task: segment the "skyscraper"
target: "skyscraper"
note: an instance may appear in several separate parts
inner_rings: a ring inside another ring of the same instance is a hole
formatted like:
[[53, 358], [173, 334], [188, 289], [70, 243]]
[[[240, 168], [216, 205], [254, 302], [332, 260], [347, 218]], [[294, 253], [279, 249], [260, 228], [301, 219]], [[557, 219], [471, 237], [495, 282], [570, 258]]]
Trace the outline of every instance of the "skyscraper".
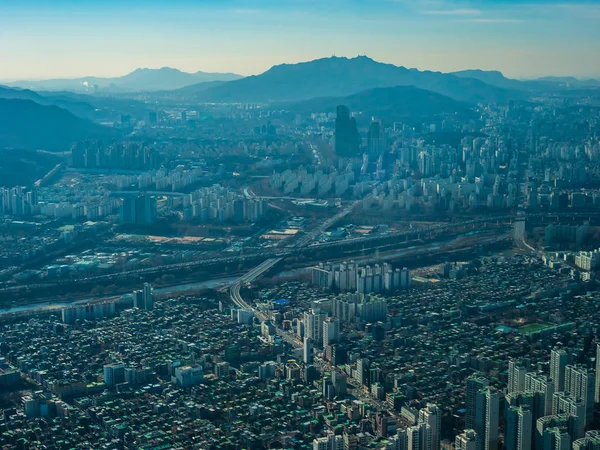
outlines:
[[569, 356], [567, 352], [562, 349], [556, 348], [551, 351], [550, 371], [550, 375], [555, 385], [555, 391], [559, 392], [565, 390], [565, 373], [566, 367], [569, 362]]
[[303, 362], [308, 365], [312, 365], [314, 358], [314, 348], [312, 339], [308, 337], [304, 337], [303, 356]]
[[385, 151], [385, 144], [384, 129], [383, 124], [379, 121], [374, 120], [371, 124], [367, 136], [367, 150], [370, 155], [379, 155]]
[[327, 318], [327, 314], [321, 312], [317, 309], [312, 309], [309, 311], [304, 313], [304, 337], [312, 338], [313, 344], [322, 345], [323, 339], [323, 323]]
[[506, 450], [531, 450], [533, 431], [533, 420], [532, 413], [527, 406], [522, 406], [520, 407], [513, 407], [509, 408], [506, 415], [507, 419], [506, 422], [505, 445]]
[[587, 368], [574, 365], [567, 365], [565, 372], [565, 388], [564, 390], [570, 393], [577, 399], [582, 400], [585, 405], [585, 426], [592, 422], [593, 418], [594, 404], [594, 398], [595, 378], [593, 373], [588, 373]]
[[323, 348], [334, 343], [338, 342], [339, 338], [339, 319], [328, 318], [323, 324]]
[[143, 287], [143, 291], [145, 308], [148, 310], [152, 310], [153, 308], [154, 303], [153, 292], [153, 288], [151, 284], [149, 283], [144, 283]]
[[596, 370], [595, 391], [595, 403], [600, 403], [600, 344], [596, 344]]
[[571, 438], [568, 432], [564, 428], [556, 427], [545, 429], [543, 437], [543, 448], [539, 450], [571, 450]]
[[120, 363], [116, 364], [105, 365], [103, 369], [104, 377], [104, 384], [111, 387], [123, 382], [125, 377], [125, 368], [124, 364]]
[[544, 407], [542, 412], [540, 409], [540, 415], [534, 419], [536, 420], [540, 417], [552, 414], [552, 400], [555, 390], [555, 384], [553, 380], [546, 377], [546, 376], [533, 373], [528, 373], [525, 378], [525, 391], [535, 393], [543, 393], [544, 399]]
[[488, 388], [489, 382], [485, 377], [473, 376], [467, 379], [466, 384], [466, 408], [465, 429], [475, 429], [476, 398], [479, 391]]
[[136, 224], [145, 226], [153, 224], [156, 220], [157, 210], [157, 202], [156, 197], [150, 196], [140, 196], [135, 199], [135, 212]]
[[475, 431], [471, 429], [466, 429], [463, 433], [456, 436], [455, 441], [455, 450], [476, 450], [476, 440], [477, 436]]
[[560, 415], [545, 416], [537, 420], [535, 432], [535, 450], [569, 450], [573, 438], [576, 434], [578, 427], [578, 421], [577, 417], [564, 414]]
[[355, 156], [360, 152], [361, 140], [356, 121], [353, 117], [350, 117], [350, 110], [345, 106], [341, 105], [337, 107], [337, 115], [335, 123], [334, 150], [337, 155], [349, 157]]
[[489, 388], [486, 388], [477, 392], [476, 397], [475, 418], [475, 430], [477, 434], [477, 446], [478, 450], [496, 450], [498, 446], [499, 409], [499, 397], [496, 391]]
[[440, 450], [441, 432], [441, 412], [439, 408], [434, 404], [427, 404], [427, 406], [419, 411], [419, 422], [426, 424], [430, 427], [431, 431], [430, 448], [426, 450]]
[[525, 391], [525, 378], [528, 370], [527, 364], [523, 361], [510, 360], [508, 366], [508, 393], [516, 392], [520, 392]]
[[600, 431], [596, 430], [593, 430], [586, 433], [584, 438], [579, 439], [573, 442], [572, 446], [573, 450], [600, 450]]
[[137, 197], [126, 197], [124, 198], [120, 208], [120, 220], [123, 224], [147, 226], [152, 224], [156, 221], [157, 215], [157, 202], [156, 197], [150, 196], [142, 195]]
[[585, 404], [581, 399], [577, 399], [574, 395], [566, 392], [556, 392], [553, 397], [552, 415], [557, 415], [562, 414], [573, 415], [578, 418], [578, 423], [577, 432], [572, 436], [575, 440], [584, 436], [585, 424], [585, 414], [586, 416]]

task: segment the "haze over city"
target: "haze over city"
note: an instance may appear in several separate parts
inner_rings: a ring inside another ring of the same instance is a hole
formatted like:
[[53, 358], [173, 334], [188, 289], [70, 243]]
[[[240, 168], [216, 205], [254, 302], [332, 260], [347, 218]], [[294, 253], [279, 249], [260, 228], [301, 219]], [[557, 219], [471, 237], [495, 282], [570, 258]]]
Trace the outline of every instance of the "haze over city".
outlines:
[[0, 60], [12, 62], [0, 67], [0, 80], [93, 76], [122, 76], [137, 68], [170, 66], [185, 71], [235, 72], [244, 75], [258, 74], [277, 64], [304, 61], [334, 55], [351, 57], [362, 53], [378, 60], [408, 67], [445, 72], [467, 69], [501, 70], [507, 76], [523, 78], [549, 75], [589, 77], [600, 76], [600, 60], [596, 57], [600, 43], [600, 6], [597, 2], [538, 0], [524, 2], [505, 0], [477, 1], [447, 0], [282, 0], [205, 0], [201, 1], [175, 0], [167, 4], [159, 1], [111, 1], [34, 0], [25, 2], [1, 1], [0, 6]]
[[0, 0], [0, 450], [600, 450], [600, 3], [588, 1], [434, 0]]

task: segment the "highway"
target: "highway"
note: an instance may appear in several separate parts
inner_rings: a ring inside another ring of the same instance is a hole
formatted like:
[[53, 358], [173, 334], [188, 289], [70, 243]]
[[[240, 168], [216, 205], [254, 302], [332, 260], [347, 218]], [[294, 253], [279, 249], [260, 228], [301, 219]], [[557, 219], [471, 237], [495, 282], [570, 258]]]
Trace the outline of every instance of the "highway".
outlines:
[[133, 276], [143, 276], [203, 268], [214, 266], [223, 266], [242, 263], [247, 261], [276, 259], [312, 253], [316, 250], [324, 250], [332, 248], [342, 248], [359, 244], [364, 247], [381, 241], [396, 240], [400, 242], [405, 242], [411, 238], [426, 234], [440, 234], [455, 228], [474, 227], [486, 223], [504, 223], [511, 222], [517, 219], [533, 219], [540, 218], [553, 219], [582, 217], [587, 218], [599, 215], [591, 213], [555, 213], [515, 214], [485, 217], [458, 222], [450, 222], [404, 231], [392, 232], [380, 235], [363, 237], [323, 243], [310, 243], [318, 233], [325, 230], [342, 217], [348, 214], [347, 209], [327, 220], [317, 229], [300, 238], [293, 246], [285, 248], [279, 247], [264, 249], [255, 253], [247, 253], [243, 255], [235, 255], [211, 258], [182, 263], [171, 264], [122, 272], [96, 276], [78, 280], [61, 280], [51, 283], [42, 283], [13, 286], [0, 289], [0, 293], [29, 289], [51, 287], [59, 285], [68, 285], [80, 282], [90, 282], [99, 283], [107, 281], [114, 282], [121, 278], [125, 278]]
[[284, 258], [272, 258], [265, 261], [250, 271], [233, 282], [230, 286], [222, 289], [224, 291], [229, 290], [231, 300], [239, 307], [246, 310], [253, 310], [256, 316], [262, 321], [267, 320], [267, 317], [248, 304], [241, 296], [240, 291], [242, 286], [247, 283], [250, 283], [269, 270]]

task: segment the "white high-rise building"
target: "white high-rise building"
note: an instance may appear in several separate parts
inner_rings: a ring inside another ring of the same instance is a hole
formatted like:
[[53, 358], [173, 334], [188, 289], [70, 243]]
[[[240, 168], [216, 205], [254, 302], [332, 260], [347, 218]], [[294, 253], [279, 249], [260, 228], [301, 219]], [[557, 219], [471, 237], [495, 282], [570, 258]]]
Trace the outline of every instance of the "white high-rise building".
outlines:
[[552, 414], [552, 400], [555, 390], [555, 385], [553, 380], [546, 377], [546, 376], [533, 373], [527, 373], [525, 380], [525, 392], [537, 393], [539, 392], [544, 394], [544, 410], [540, 417]]
[[485, 377], [473, 376], [467, 379], [466, 384], [466, 406], [465, 429], [475, 429], [476, 400], [477, 394], [479, 391], [489, 387], [489, 382]]
[[565, 375], [566, 367], [569, 362], [569, 355], [564, 349], [556, 348], [551, 351], [550, 372], [550, 376], [554, 382], [555, 386], [555, 392], [565, 391]]
[[456, 436], [455, 441], [455, 450], [476, 450], [476, 443], [477, 435], [475, 431], [471, 429], [466, 429], [463, 433]]
[[125, 368], [124, 364], [120, 363], [116, 364], [105, 365], [103, 369], [104, 377], [104, 384], [111, 387], [123, 382], [125, 378]]
[[419, 411], [419, 423], [426, 423], [430, 428], [431, 436], [429, 448], [423, 450], [440, 450], [441, 434], [441, 410], [434, 404], [427, 404], [427, 406]]
[[478, 438], [478, 450], [496, 450], [498, 447], [499, 408], [499, 399], [497, 391], [488, 388], [479, 391], [476, 395], [475, 424], [475, 428]]
[[521, 361], [510, 360], [508, 367], [508, 393], [517, 392], [521, 392], [525, 391], [525, 379], [527, 372], [528, 367]]
[[408, 427], [406, 431], [407, 435], [407, 450], [426, 450], [430, 444], [431, 438], [431, 429], [426, 423], [423, 423]]
[[585, 426], [585, 414], [586, 416], [585, 404], [581, 399], [577, 399], [573, 394], [566, 392], [556, 392], [553, 396], [552, 416], [562, 414], [573, 415], [578, 418], [577, 427], [577, 432], [572, 436], [575, 440], [584, 436]]
[[506, 450], [531, 450], [532, 439], [533, 435], [533, 416], [528, 407], [512, 407], [508, 409], [506, 416], [506, 422], [505, 445]]
[[600, 450], [600, 431], [596, 430], [591, 430], [586, 433], [584, 438], [579, 439], [573, 442], [572, 446], [573, 450]]
[[310, 338], [316, 345], [321, 345], [323, 341], [323, 323], [327, 318], [327, 314], [321, 312], [317, 309], [312, 309], [309, 311], [304, 313], [304, 337]]
[[327, 436], [321, 438], [317, 438], [313, 440], [313, 450], [344, 450], [344, 440], [342, 436], [337, 436], [333, 433], [329, 432]]
[[401, 429], [403, 430], [398, 430], [397, 434], [390, 439], [386, 445], [385, 450], [407, 450], [408, 446], [408, 434], [406, 429]]
[[339, 335], [340, 323], [338, 319], [328, 318], [323, 324], [323, 347], [330, 345], [339, 341]]
[[594, 377], [593, 373], [589, 373], [586, 368], [573, 365], [567, 365], [565, 372], [565, 388], [564, 390], [570, 393], [577, 399], [581, 399], [585, 405], [586, 414], [585, 415], [585, 427], [593, 421], [595, 377]]

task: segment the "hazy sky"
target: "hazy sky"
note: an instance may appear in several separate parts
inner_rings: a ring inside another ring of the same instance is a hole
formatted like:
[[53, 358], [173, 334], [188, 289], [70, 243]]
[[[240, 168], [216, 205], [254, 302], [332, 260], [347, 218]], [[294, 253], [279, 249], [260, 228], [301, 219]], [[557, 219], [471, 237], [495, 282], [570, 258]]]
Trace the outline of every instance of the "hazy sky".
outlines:
[[365, 54], [377, 60], [422, 69], [449, 71], [471, 68], [497, 69], [512, 77], [551, 75], [600, 76], [600, 1], [502, 0], [168, 0], [0, 0], [0, 80], [88, 76], [120, 76], [139, 67], [174, 67], [187, 71], [230, 71], [246, 75], [259, 73], [278, 63], [304, 61], [333, 55], [350, 56]]

